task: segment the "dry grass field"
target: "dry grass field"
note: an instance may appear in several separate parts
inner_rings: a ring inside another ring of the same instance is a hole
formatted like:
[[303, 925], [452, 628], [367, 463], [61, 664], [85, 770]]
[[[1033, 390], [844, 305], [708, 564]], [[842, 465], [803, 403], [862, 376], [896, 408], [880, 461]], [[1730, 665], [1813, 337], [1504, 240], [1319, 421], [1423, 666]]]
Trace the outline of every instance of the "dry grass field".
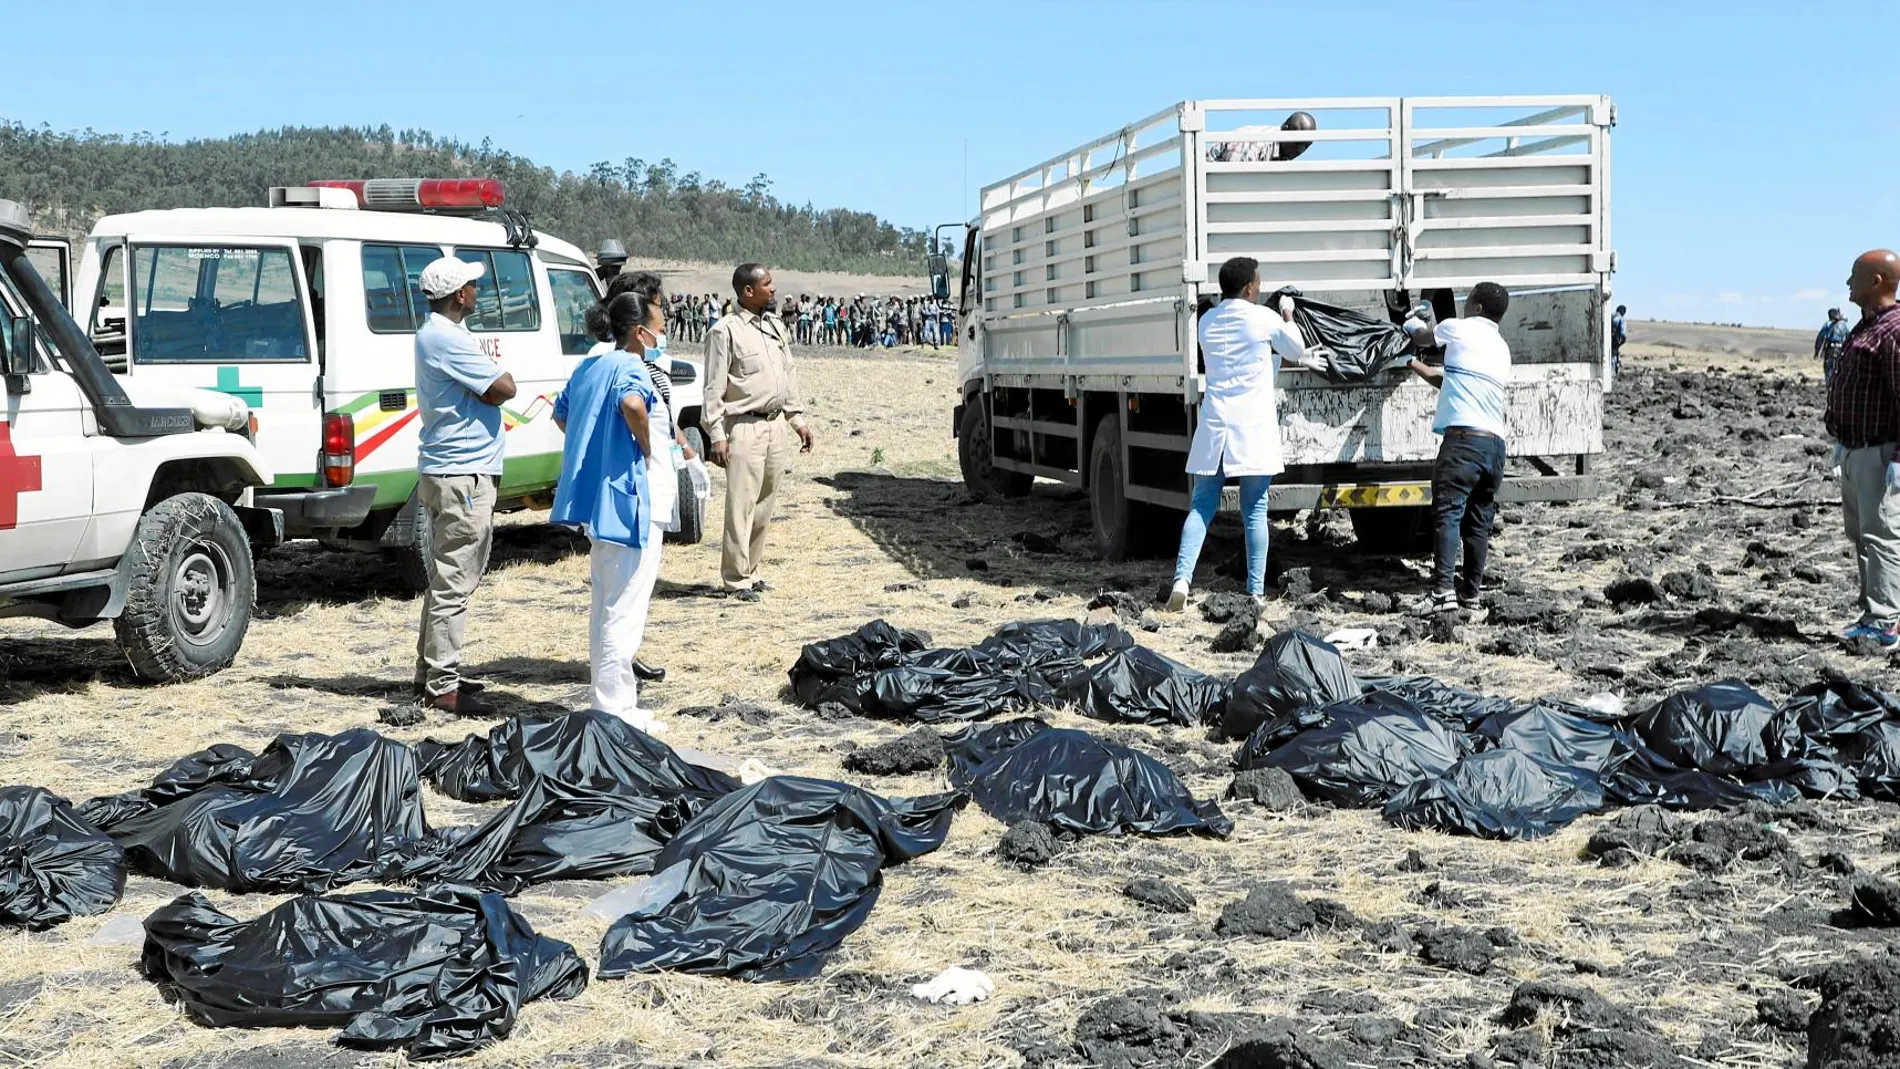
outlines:
[[[1594, 988], [1649, 1021], [1690, 1064], [1744, 1069], [1797, 1063], [1803, 1040], [1755, 1024], [1755, 1002], [1797, 968], [1881, 939], [1829, 923], [1841, 897], [1830, 877], [1751, 862], [1706, 877], [1665, 859], [1609, 871], [1578, 858], [1596, 817], [1542, 842], [1509, 844], [1397, 831], [1374, 814], [1314, 807], [1281, 813], [1230, 800], [1231, 840], [1098, 837], [1069, 843], [1050, 866], [1023, 873], [992, 856], [1003, 827], [971, 806], [958, 816], [944, 849], [888, 872], [881, 903], [815, 981], [755, 984], [677, 975], [595, 982], [577, 999], [528, 1006], [512, 1037], [460, 1063], [487, 1066], [994, 1066], [1087, 1064], [1072, 1035], [1080, 1014], [1123, 994], [1175, 1010], [1285, 1017], [1316, 1035], [1350, 1037], [1378, 1017], [1397, 1021], [1397, 1038], [1352, 1046], [1351, 1065], [1461, 1064], [1504, 1031], [1495, 1017], [1520, 981], [1544, 977]], [[956, 376], [950, 355], [807, 356], [803, 373], [820, 442], [783, 497], [767, 568], [773, 590], [756, 604], [715, 598], [716, 548], [669, 546], [645, 655], [672, 673], [649, 693], [677, 746], [835, 779], [848, 749], [893, 739], [909, 725], [825, 720], [783, 702], [784, 675], [801, 646], [880, 616], [962, 645], [1015, 618], [1078, 617], [1101, 590], [1153, 591], [1167, 574], [1163, 561], [1105, 565], [1090, 558], [1086, 506], [1077, 494], [1042, 485], [1028, 501], [972, 505], [958, 481], [949, 421]], [[1493, 571], [1571, 614], [1558, 626], [1487, 623], [1433, 643], [1360, 606], [1365, 593], [1421, 590], [1421, 562], [1357, 556], [1341, 516], [1284, 524], [1275, 534], [1276, 569], [1305, 568], [1320, 594], [1275, 602], [1271, 622], [1378, 626], [1389, 641], [1350, 660], [1362, 674], [1417, 673], [1517, 697], [1617, 691], [1634, 706], [1667, 690], [1666, 666], [1754, 673], [1773, 698], [1827, 665], [1890, 684], [1888, 668], [1823, 644], [1687, 634], [1663, 608], [1621, 614], [1592, 596], [1645, 552], [1658, 572], [1711, 561], [1725, 603], [1767, 600], [1814, 635], [1836, 625], [1850, 598], [1837, 520], [1827, 509], [1673, 508], [1686, 482], [1729, 494], [1725, 472], [1675, 463], [1661, 488], [1629, 489], [1684, 419], [1636, 412], [1617, 401], [1604, 497], [1582, 505], [1507, 509]], [[236, 666], [210, 680], [159, 688], [135, 685], [103, 630], [79, 632], [8, 620], [0, 647], [0, 783], [42, 785], [76, 800], [141, 786], [178, 755], [223, 741], [260, 749], [277, 733], [360, 727], [406, 697], [418, 610], [376, 558], [337, 556], [299, 542], [260, 563], [259, 614]], [[60, 1069], [397, 1065], [399, 1057], [337, 1050], [321, 1032], [214, 1030], [193, 1025], [136, 971], [137, 944], [95, 942], [109, 920], [146, 915], [182, 889], [135, 876], [118, 910], [40, 933], [0, 932], [0, 1064]], [[577, 707], [585, 701], [587, 566], [583, 543], [531, 513], [508, 517], [469, 625], [468, 660], [511, 712]], [[1446, 971], [1341, 931], [1277, 941], [1216, 936], [1219, 909], [1265, 880], [1339, 900], [1364, 919], [1510, 929], [1515, 938], [1485, 976]], [[1894, 806], [1830, 803], [1789, 832], [1802, 858], [1837, 849], [1875, 873], [1900, 866]], [[1224, 792], [1232, 747], [1186, 729], [1108, 728], [1103, 733], [1165, 758], [1200, 798]], [[611, 883], [538, 886], [515, 899], [532, 923], [594, 960], [606, 925], [582, 909]], [[1205, 670], [1234, 675], [1252, 656], [1209, 652], [1215, 628], [1190, 611], [1137, 634], [1141, 642]], [[988, 971], [997, 990], [984, 1004], [950, 1009], [913, 1001], [907, 988], [956, 963]], [[1796, 589], [1735, 563], [1751, 538], [1774, 541], [1815, 562], [1826, 582]], [[1814, 387], [1793, 381], [1803, 363], [1751, 355], [1747, 390], [1788, 385], [1805, 416], [1785, 429], [1814, 435]], [[1830, 495], [1799, 441], [1770, 440], [1750, 466], [1781, 465], [1803, 486], [1783, 497]], [[1135, 875], [1165, 876], [1197, 897], [1189, 913], [1154, 913], [1121, 894]], [[1625, 364], [1647, 368], [1647, 399], [1695, 392], [1667, 372], [1680, 354], [1632, 348]], [[729, 694], [764, 705], [763, 723], [678, 716]], [[863, 783], [890, 796], [943, 790], [939, 773]], [[390, 736], [453, 738], [489, 725], [438, 718]], [[481, 810], [428, 795], [433, 824], [475, 822]], [[1202, 566], [1232, 569], [1237, 530], [1219, 531]], [[1597, 560], [1565, 559], [1585, 538], [1611, 538], [1623, 551]], [[210, 895], [224, 909], [249, 918], [280, 899]], [[1054, 538], [1063, 552], [1028, 554], [1010, 537], [1025, 530]], [[1697, 423], [1712, 440], [1741, 423], [1713, 407]], [[1209, 1064], [1220, 1049], [1195, 1044], [1190, 1062], [1156, 1051], [1157, 1064]], [[1048, 712], [1058, 724], [1102, 728], [1063, 711]], [[1425, 871], [1397, 867], [1415, 849]]]

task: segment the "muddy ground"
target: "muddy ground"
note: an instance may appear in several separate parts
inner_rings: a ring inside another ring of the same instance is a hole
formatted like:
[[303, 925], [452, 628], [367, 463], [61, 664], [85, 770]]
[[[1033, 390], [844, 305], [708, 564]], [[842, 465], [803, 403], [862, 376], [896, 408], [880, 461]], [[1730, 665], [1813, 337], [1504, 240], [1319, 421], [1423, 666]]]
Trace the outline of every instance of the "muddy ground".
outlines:
[[[1625, 817], [1593, 817], [1538, 843], [1505, 844], [1393, 830], [1374, 813], [1329, 810], [1267, 791], [1222, 803], [1238, 825], [1230, 840], [1105, 838], [1027, 844], [1051, 859], [1030, 869], [997, 856], [1005, 828], [972, 808], [960, 815], [943, 850], [889, 872], [882, 902], [816, 981], [768, 986], [675, 975], [594, 984], [575, 1001], [531, 1005], [512, 1036], [464, 1065], [1190, 1066], [1627, 1065], [1802, 1065], [1812, 969], [1894, 939], [1845, 915], [1844, 870], [1892, 877], [1900, 867], [1900, 808], [1832, 802], [1734, 818], [1703, 836], [1748, 848], [1684, 851], [1701, 869], [1671, 859], [1671, 827], [1617, 869], [1584, 858], [1587, 843]], [[1619, 695], [1632, 710], [1686, 684], [1739, 675], [1775, 698], [1830, 671], [1893, 685], [1891, 660], [1841, 648], [1830, 636], [1852, 615], [1853, 589], [1810, 364], [1730, 355], [1691, 357], [1632, 346], [1609, 412], [1601, 498], [1580, 504], [1506, 508], [1495, 548], [1489, 621], [1433, 631], [1391, 610], [1424, 588], [1422, 560], [1360, 554], [1344, 516], [1295, 517], [1274, 532], [1272, 625], [1378, 628], [1380, 648], [1348, 656], [1360, 674], [1422, 673], [1502, 695]], [[767, 566], [774, 589], [755, 605], [713, 597], [714, 547], [670, 547], [646, 653], [672, 675], [649, 693], [679, 745], [909, 795], [943, 788], [939, 771], [880, 777], [845, 769], [850, 753], [902, 737], [910, 725], [826, 719], [784, 703], [785, 673], [801, 646], [880, 616], [962, 645], [1015, 618], [1079, 615], [1104, 590], [1150, 595], [1167, 576], [1164, 561], [1104, 565], [1090, 558], [1087, 509], [1079, 494], [1041, 485], [1027, 501], [973, 505], [957, 481], [949, 421], [955, 367], [947, 354], [809, 355], [803, 371], [820, 440], [786, 492]], [[9, 621], [0, 648], [0, 783], [41, 784], [76, 800], [140, 786], [177, 755], [221, 741], [260, 748], [277, 732], [365, 726], [405, 696], [418, 608], [379, 561], [294, 544], [261, 562], [259, 616], [237, 665], [211, 680], [155, 689], [134, 684], [105, 633]], [[53, 1066], [392, 1065], [394, 1057], [336, 1050], [323, 1032], [210, 1030], [192, 1024], [136, 973], [137, 945], [96, 943], [109, 914], [35, 934], [0, 932], [0, 1063]], [[560, 710], [585, 701], [586, 560], [580, 540], [525, 514], [509, 518], [470, 623], [469, 661], [512, 713]], [[1108, 728], [1103, 733], [1162, 757], [1201, 798], [1228, 791], [1232, 748], [1187, 729]], [[581, 910], [611, 883], [536, 887], [515, 900], [532, 922], [593, 958], [606, 925]], [[1209, 672], [1237, 674], [1253, 656], [1210, 649], [1219, 627], [1193, 612], [1131, 619], [1141, 641]], [[990, 1001], [953, 1010], [912, 1001], [908, 988], [954, 963], [987, 970], [997, 985]], [[1236, 589], [1238, 532], [1223, 523], [1202, 562], [1208, 591]], [[181, 888], [135, 877], [115, 915], [143, 916]], [[453, 738], [489, 725], [436, 719], [390, 736]], [[432, 822], [474, 822], [480, 810], [429, 795]], [[256, 916], [277, 897], [211, 895], [235, 915]], [[761, 706], [740, 716], [712, 710], [726, 694]], [[1100, 727], [1056, 710], [1056, 723]]]

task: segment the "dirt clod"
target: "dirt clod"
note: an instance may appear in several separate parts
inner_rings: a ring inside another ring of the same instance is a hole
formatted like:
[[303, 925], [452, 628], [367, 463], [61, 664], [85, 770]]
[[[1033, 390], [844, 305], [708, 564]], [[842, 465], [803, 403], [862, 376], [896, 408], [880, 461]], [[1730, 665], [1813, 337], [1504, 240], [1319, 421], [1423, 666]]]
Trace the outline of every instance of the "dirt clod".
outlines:
[[1868, 875], [1858, 875], [1848, 881], [1849, 913], [1857, 922], [1873, 927], [1887, 928], [1900, 927], [1900, 886], [1888, 880]]
[[1235, 619], [1224, 626], [1210, 644], [1210, 651], [1217, 653], [1234, 653], [1258, 649], [1264, 644], [1264, 640], [1259, 633], [1257, 625], [1253, 620]]
[[1419, 941], [1419, 957], [1428, 964], [1474, 975], [1482, 975], [1489, 971], [1495, 956], [1495, 946], [1481, 933], [1467, 928], [1441, 928], [1420, 933]]
[[1193, 894], [1171, 882], [1154, 877], [1142, 877], [1132, 880], [1124, 889], [1124, 894], [1135, 901], [1164, 912], [1175, 913], [1187, 913], [1196, 903], [1197, 899]]
[[1823, 995], [1821, 1002], [1808, 1023], [1808, 1069], [1887, 1069], [1900, 1063], [1900, 961], [1865, 958], [1832, 964], [1818, 976], [1816, 984]]
[[1611, 605], [1618, 607], [1650, 604], [1663, 600], [1664, 592], [1654, 580], [1645, 577], [1633, 576], [1614, 581], [1605, 587], [1604, 594]]
[[1394, 865], [1398, 872], [1417, 873], [1429, 871], [1431, 867], [1418, 849], [1408, 849], [1404, 858]]
[[1268, 768], [1243, 770], [1236, 773], [1228, 792], [1228, 797], [1250, 800], [1271, 811], [1282, 812], [1296, 809], [1306, 804], [1306, 799], [1289, 773], [1282, 768]]
[[394, 727], [412, 727], [423, 723], [426, 717], [420, 704], [406, 704], [387, 706], [379, 712], [377, 718], [380, 723]]
[[1317, 917], [1311, 906], [1300, 900], [1284, 882], [1254, 886], [1242, 900], [1224, 905], [1214, 931], [1221, 936], [1257, 936], [1272, 939], [1286, 939], [1317, 924]]
[[847, 771], [869, 775], [886, 776], [928, 771], [938, 768], [944, 763], [945, 753], [942, 737], [935, 731], [925, 727], [921, 727], [894, 740], [847, 754], [842, 763]]
[[1775, 991], [1761, 997], [1757, 1003], [1757, 1020], [1763, 1025], [1778, 1031], [1794, 1033], [1805, 1033], [1808, 1027], [1811, 1011], [1805, 1001], [1795, 993], [1787, 991]]
[[[1590, 989], [1542, 981], [1520, 983], [1500, 1017], [1501, 1024], [1524, 1030], [1505, 1037], [1540, 1035], [1545, 1027], [1551, 1036], [1547, 1051], [1541, 1043], [1535, 1052], [1512, 1051], [1512, 1059], [1522, 1064], [1548, 1065], [1562, 1069], [1674, 1069], [1685, 1064], [1648, 1024]], [[1506, 1057], [1507, 1043], [1502, 1039], [1495, 1048], [1500, 1059]], [[1530, 1053], [1529, 1059], [1515, 1055]]]
[[1415, 950], [1417, 944], [1412, 932], [1399, 922], [1389, 920], [1373, 923], [1362, 930], [1363, 938], [1374, 947], [1387, 953], [1410, 954]]
[[1258, 607], [1251, 597], [1240, 593], [1220, 592], [1208, 595], [1201, 603], [1200, 612], [1207, 622], [1223, 625], [1243, 621], [1251, 628], [1258, 620]]
[[689, 706], [680, 708], [677, 712], [680, 716], [706, 720], [713, 723], [729, 720], [737, 720], [744, 724], [755, 726], [767, 723], [771, 718], [770, 712], [756, 703], [742, 700], [731, 694], [722, 695], [718, 704], [711, 706]]
[[996, 853], [1000, 860], [1024, 869], [1036, 868], [1051, 862], [1060, 850], [1059, 842], [1047, 824], [1025, 821], [1009, 827], [999, 841]]

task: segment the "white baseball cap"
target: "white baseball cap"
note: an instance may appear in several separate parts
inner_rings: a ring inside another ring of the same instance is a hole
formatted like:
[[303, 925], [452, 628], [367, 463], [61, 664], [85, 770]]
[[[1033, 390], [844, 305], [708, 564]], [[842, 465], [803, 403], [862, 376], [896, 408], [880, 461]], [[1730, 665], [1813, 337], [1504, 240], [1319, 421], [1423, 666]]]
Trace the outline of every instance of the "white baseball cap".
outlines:
[[419, 284], [426, 298], [432, 301], [445, 298], [453, 294], [469, 283], [482, 278], [486, 272], [483, 263], [471, 263], [452, 257], [444, 256], [432, 261], [423, 270], [419, 278]]

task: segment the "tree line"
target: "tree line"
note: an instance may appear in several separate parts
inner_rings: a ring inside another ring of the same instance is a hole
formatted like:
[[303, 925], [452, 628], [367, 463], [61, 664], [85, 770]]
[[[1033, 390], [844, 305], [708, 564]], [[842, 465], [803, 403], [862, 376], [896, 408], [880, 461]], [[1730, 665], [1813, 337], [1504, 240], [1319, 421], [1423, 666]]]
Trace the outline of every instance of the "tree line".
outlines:
[[894, 226], [870, 213], [785, 204], [772, 195], [770, 178], [759, 173], [739, 189], [679, 168], [672, 159], [597, 162], [583, 174], [553, 170], [484, 142], [474, 145], [421, 130], [363, 127], [287, 127], [222, 138], [167, 141], [145, 133], [130, 135], [31, 128], [17, 121], [0, 120], [0, 197], [28, 204], [42, 230], [72, 236], [85, 235], [101, 215], [155, 208], [263, 205], [267, 188], [321, 178], [493, 177], [503, 181], [509, 205], [531, 212], [536, 227], [592, 250], [601, 239], [618, 238], [637, 256], [727, 263], [754, 259], [783, 268], [911, 275], [923, 270], [927, 234]]

